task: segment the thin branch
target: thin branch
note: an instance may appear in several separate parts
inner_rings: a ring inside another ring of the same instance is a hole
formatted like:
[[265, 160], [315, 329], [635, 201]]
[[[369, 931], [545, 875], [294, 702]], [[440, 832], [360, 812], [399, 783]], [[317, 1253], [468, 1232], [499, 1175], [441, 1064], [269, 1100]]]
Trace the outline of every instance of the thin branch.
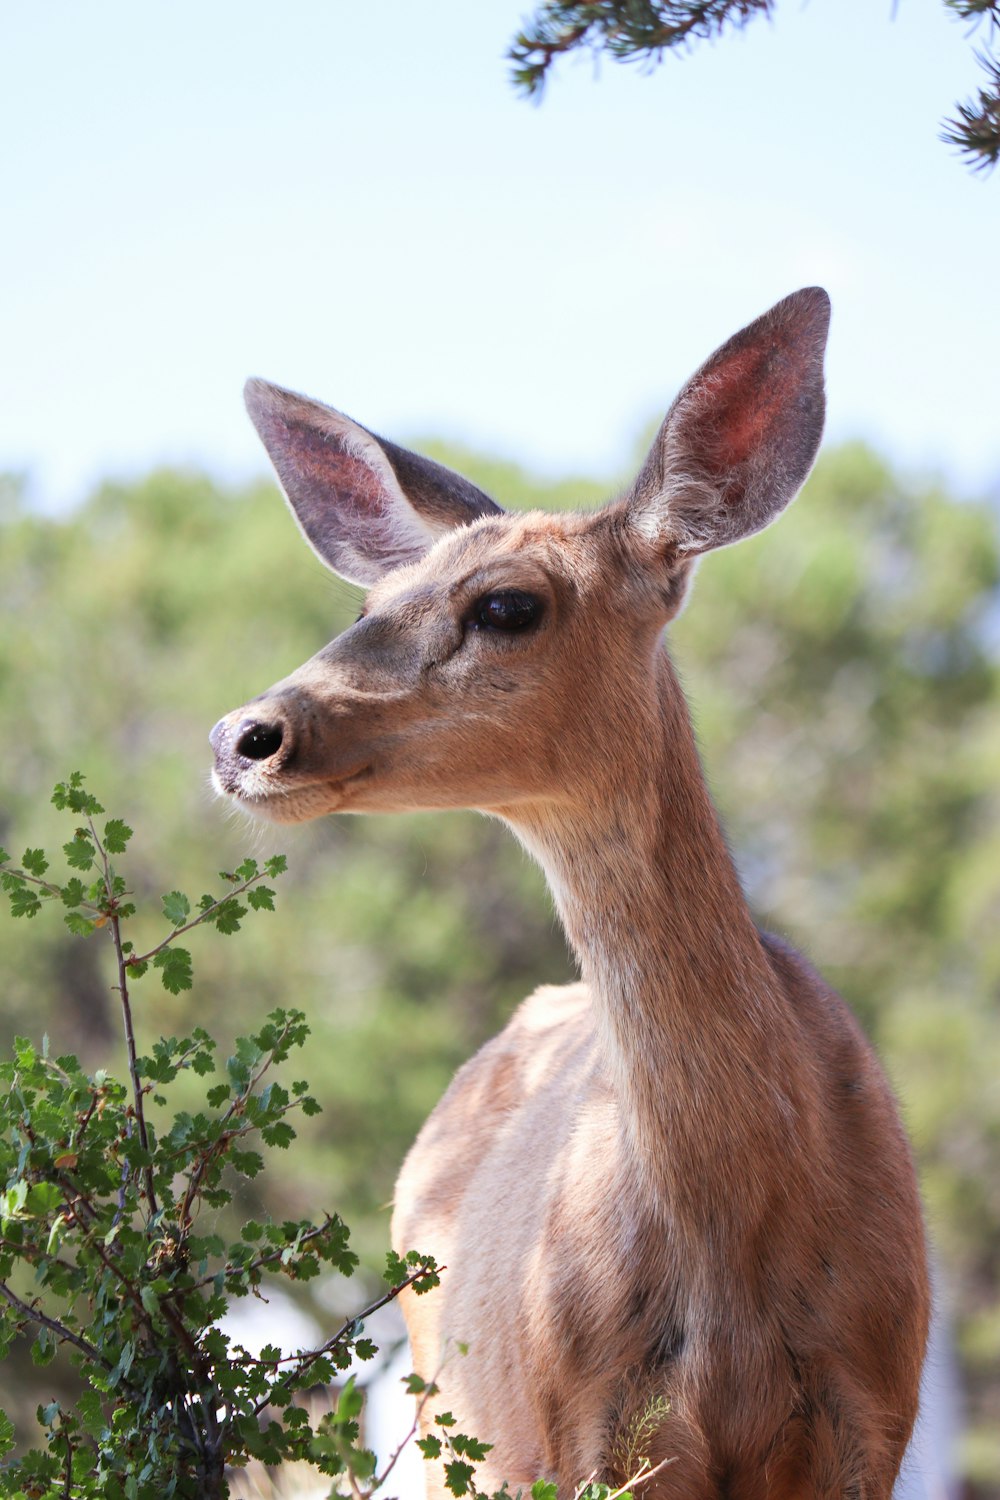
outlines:
[[63, 1434], [66, 1445], [66, 1457], [64, 1473], [63, 1500], [71, 1500], [72, 1490], [72, 1470], [73, 1448], [69, 1434], [64, 1427]]
[[[109, 919], [109, 929], [115, 951], [118, 975], [118, 990], [121, 1004], [134, 1109], [141, 1147], [149, 1155], [149, 1141], [143, 1106], [144, 1091], [138, 1077], [137, 1054], [127, 978], [126, 956], [123, 950], [119, 917], [117, 913], [113, 874], [106, 850], [97, 832], [92, 815], [88, 815], [88, 822], [93, 839], [102, 861]], [[143, 1171], [150, 1217], [155, 1217], [158, 1211], [152, 1164], [148, 1162]]]
[[32, 1304], [28, 1304], [14, 1294], [4, 1281], [0, 1281], [0, 1294], [11, 1307], [27, 1320], [45, 1327], [63, 1342], [68, 1342], [76, 1347], [90, 1359], [110, 1370], [113, 1365], [100, 1354], [98, 1349], [81, 1335], [77, 1335], [63, 1324], [49, 1317]]
[[640, 1467], [639, 1471], [610, 1495], [606, 1500], [619, 1500], [627, 1493], [645, 1484], [668, 1467], [677, 1461], [677, 1456], [671, 1456], [666, 1458], [653, 1467]]
[[185, 924], [172, 930], [162, 942], [142, 955], [129, 955], [129, 962], [133, 965], [149, 962], [173, 943], [176, 939], [210, 919], [214, 913], [228, 901], [236, 898], [268, 876], [265, 869], [238, 885], [210, 905]]
[[82, 1116], [78, 1116], [77, 1127], [73, 1134], [70, 1145], [72, 1149], [78, 1150], [98, 1104], [102, 1090], [91, 1088], [91, 1101], [89, 1107]]
[[[221, 1135], [213, 1145], [213, 1149], [200, 1158], [189, 1179], [179, 1216], [179, 1222], [182, 1228], [189, 1226], [191, 1207], [205, 1172], [223, 1140], [227, 1142], [236, 1135], [245, 1134], [248, 1130], [242, 1129]], [[220, 1122], [223, 1129], [252, 1095], [262, 1078], [273, 1064], [274, 1054], [281, 1046], [288, 1034], [290, 1026], [286, 1025], [275, 1044], [264, 1057], [256, 1072], [250, 1077], [241, 1092], [231, 1102]], [[300, 1101], [289, 1101], [288, 1109]]]
[[46, 1265], [56, 1267], [68, 1273], [75, 1274], [80, 1270], [79, 1266], [60, 1257], [49, 1254], [39, 1246], [28, 1243], [20, 1243], [14, 1242], [0, 1236], [0, 1250], [5, 1250], [25, 1259], [34, 1266], [39, 1259], [44, 1260]]
[[[306, 1372], [315, 1363], [329, 1353], [348, 1337], [353, 1327], [396, 1299], [405, 1289], [429, 1274], [438, 1274], [448, 1268], [444, 1266], [431, 1268], [424, 1264], [403, 1280], [392, 1287], [387, 1292], [341, 1326], [339, 1330], [320, 1347], [301, 1356], [292, 1356], [290, 1362], [299, 1359], [298, 1367], [294, 1372], [297, 1378]], [[258, 1416], [270, 1403], [270, 1396], [261, 1399], [254, 1408], [254, 1415]]]
[[[272, 1250], [255, 1258], [243, 1266], [228, 1263], [223, 1269], [223, 1275], [239, 1274], [244, 1275], [263, 1270], [281, 1258], [286, 1246], [275, 1246]], [[206, 1287], [214, 1282], [217, 1272], [212, 1272], [182, 1288], [173, 1288], [164, 1296], [185, 1295]], [[297, 1243], [301, 1246], [305, 1246], [326, 1234], [334, 1220], [328, 1215], [322, 1225], [314, 1227], [301, 1236]], [[250, 1361], [254, 1363], [273, 1363], [275, 1362]]]
[[[301, 1098], [292, 1098], [284, 1105], [275, 1108], [265, 1123], [249, 1121], [228, 1129], [209, 1141], [197, 1152], [200, 1166], [210, 1164], [211, 1160], [224, 1152], [231, 1142], [261, 1131], [296, 1108], [300, 1108], [305, 1101]], [[164, 1165], [183, 1157], [191, 1152], [193, 1144], [189, 1141], [162, 1156], [161, 1160]], [[242, 1092], [236, 1102], [245, 1101], [250, 1096]], [[232, 1115], [231, 1109], [223, 1118], [222, 1124]]]
[[442, 1360], [431, 1380], [427, 1383], [421, 1396], [416, 1405], [414, 1419], [411, 1427], [391, 1456], [382, 1472], [373, 1482], [371, 1489], [372, 1495], [383, 1486], [404, 1450], [416, 1435], [425, 1407], [434, 1395], [438, 1394], [437, 1385], [438, 1378], [444, 1365]]
[[[50, 896], [62, 898], [63, 888], [40, 877], [34, 875], [20, 868], [10, 868], [5, 866], [0, 868], [0, 873], [10, 875], [45, 890]], [[100, 904], [86, 899], [75, 903], [73, 907], [81, 907], [99, 914], [103, 911]]]

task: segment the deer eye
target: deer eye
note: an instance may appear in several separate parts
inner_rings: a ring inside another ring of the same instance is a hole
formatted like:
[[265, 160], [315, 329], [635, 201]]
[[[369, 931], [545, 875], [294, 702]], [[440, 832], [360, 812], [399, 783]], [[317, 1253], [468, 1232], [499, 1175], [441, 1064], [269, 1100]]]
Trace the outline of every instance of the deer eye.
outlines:
[[505, 590], [486, 595], [477, 601], [473, 609], [472, 622], [478, 627], [509, 632], [521, 630], [532, 624], [539, 616], [542, 602], [534, 596], [518, 590]]

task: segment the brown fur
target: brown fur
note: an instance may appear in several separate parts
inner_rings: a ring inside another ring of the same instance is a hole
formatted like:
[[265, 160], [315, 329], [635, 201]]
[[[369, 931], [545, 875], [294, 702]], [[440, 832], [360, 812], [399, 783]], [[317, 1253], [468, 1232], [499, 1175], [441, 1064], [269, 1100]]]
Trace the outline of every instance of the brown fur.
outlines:
[[[430, 1251], [449, 1266], [440, 1293], [407, 1300], [416, 1369], [439, 1380], [462, 1429], [493, 1442], [482, 1485], [552, 1476], [569, 1490], [592, 1473], [619, 1484], [639, 1462], [669, 1462], [642, 1493], [677, 1500], [888, 1498], [914, 1420], [928, 1316], [922, 1224], [910, 1157], [886, 1080], [846, 1006], [791, 948], [754, 928], [704, 784], [684, 701], [659, 635], [685, 594], [693, 555], [766, 525], [802, 484], [820, 436], [827, 301], [815, 288], [787, 299], [717, 352], [680, 395], [631, 494], [592, 516], [495, 514], [462, 481], [438, 487], [414, 455], [401, 459], [338, 414], [322, 416], [302, 443], [303, 399], [255, 384], [254, 414], [308, 535], [335, 569], [376, 578], [361, 621], [292, 676], [215, 727], [217, 785], [267, 816], [289, 821], [330, 812], [472, 805], [502, 817], [544, 867], [585, 982], [530, 996], [504, 1031], [461, 1070], [410, 1151], [397, 1186], [393, 1242]], [[540, 600], [538, 621], [517, 633], [477, 628], [481, 600], [509, 588]], [[247, 726], [272, 735], [259, 759]], [[372, 546], [358, 517], [372, 513]]]

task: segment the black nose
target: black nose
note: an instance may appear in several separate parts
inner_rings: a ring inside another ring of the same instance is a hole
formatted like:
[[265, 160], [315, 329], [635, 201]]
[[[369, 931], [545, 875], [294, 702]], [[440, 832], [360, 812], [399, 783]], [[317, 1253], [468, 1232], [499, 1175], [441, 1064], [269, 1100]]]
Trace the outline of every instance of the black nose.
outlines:
[[269, 724], [251, 720], [245, 720], [238, 726], [235, 749], [237, 755], [253, 761], [261, 761], [269, 759], [280, 749], [283, 739], [283, 730], [281, 724]]

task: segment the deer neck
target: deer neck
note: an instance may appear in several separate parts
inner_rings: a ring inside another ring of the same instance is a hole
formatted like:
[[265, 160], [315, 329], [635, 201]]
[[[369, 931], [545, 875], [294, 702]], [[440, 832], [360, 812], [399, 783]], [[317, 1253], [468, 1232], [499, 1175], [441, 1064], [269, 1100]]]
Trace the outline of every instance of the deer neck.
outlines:
[[664, 649], [654, 659], [654, 691], [622, 709], [640, 731], [610, 750], [587, 803], [514, 810], [503, 815], [546, 871], [561, 918], [592, 992], [610, 1078], [622, 1116], [631, 1180], [640, 1183], [650, 1207], [667, 1211], [675, 1231], [687, 1230], [702, 1244], [732, 1235], [744, 1239], [765, 1216], [775, 1174], [764, 1164], [792, 1148], [796, 1119], [793, 1048], [795, 1023], [754, 926], [704, 781], [684, 699]]

